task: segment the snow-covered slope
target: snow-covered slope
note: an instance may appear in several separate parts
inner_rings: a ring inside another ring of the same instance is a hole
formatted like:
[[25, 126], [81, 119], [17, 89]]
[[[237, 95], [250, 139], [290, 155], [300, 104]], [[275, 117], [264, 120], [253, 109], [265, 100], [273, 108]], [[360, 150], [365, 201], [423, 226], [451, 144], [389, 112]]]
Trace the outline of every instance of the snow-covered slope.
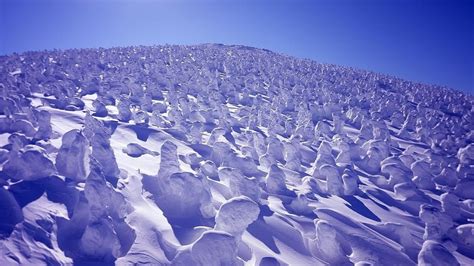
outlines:
[[373, 73], [298, 59], [244, 46], [200, 45], [196, 46], [165, 46], [35, 52], [0, 57], [0, 265], [131, 264], [176, 265], [474, 265], [474, 98], [458, 91], [413, 83]]

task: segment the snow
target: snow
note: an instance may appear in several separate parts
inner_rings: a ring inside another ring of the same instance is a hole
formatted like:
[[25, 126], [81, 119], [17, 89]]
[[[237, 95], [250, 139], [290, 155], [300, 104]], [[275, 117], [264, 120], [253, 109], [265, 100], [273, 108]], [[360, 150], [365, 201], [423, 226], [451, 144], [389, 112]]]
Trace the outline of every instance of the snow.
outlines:
[[223, 203], [220, 207], [216, 215], [216, 222], [215, 229], [218, 230], [230, 233], [231, 235], [238, 236], [244, 232], [248, 225], [254, 222], [258, 217], [260, 210], [257, 204], [249, 198], [244, 196], [238, 196], [240, 197], [235, 197]]
[[159, 46], [36, 52], [0, 57], [0, 265], [138, 264], [173, 265], [474, 265], [474, 154], [473, 97], [454, 90], [414, 83], [379, 74], [294, 58], [255, 48], [209, 44], [193, 46]]
[[82, 133], [78, 129], [74, 129], [64, 134], [62, 138], [62, 143], [57, 155], [56, 160], [56, 165], [59, 174], [78, 181], [85, 181], [89, 173], [89, 156], [90, 152], [89, 147], [89, 142]]
[[3, 173], [7, 176], [14, 180], [35, 180], [43, 178], [52, 175], [56, 173], [56, 169], [52, 161], [48, 157], [45, 150], [38, 146], [34, 145], [28, 145], [18, 151], [14, 150], [10, 151], [8, 160], [6, 162], [3, 167]]

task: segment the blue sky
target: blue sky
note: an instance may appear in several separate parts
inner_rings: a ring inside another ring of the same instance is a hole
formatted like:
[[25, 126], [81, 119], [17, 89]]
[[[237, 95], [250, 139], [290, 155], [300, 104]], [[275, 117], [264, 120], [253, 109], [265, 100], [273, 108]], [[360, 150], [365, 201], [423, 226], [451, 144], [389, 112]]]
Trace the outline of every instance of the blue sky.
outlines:
[[0, 54], [10, 54], [14, 52], [60, 48], [80, 48], [162, 44], [187, 44], [210, 43], [241, 44], [268, 49], [294, 56], [314, 59], [323, 62], [360, 68], [393, 75], [410, 80], [447, 86], [474, 93], [474, 0], [393, 0], [389, 1], [375, 0], [328, 0], [322, 1], [284, 0], [245, 0], [241, 1], [221, 0], [197, 0], [193, 1], [149, 0], [122, 1], [102, 0], [0, 0]]

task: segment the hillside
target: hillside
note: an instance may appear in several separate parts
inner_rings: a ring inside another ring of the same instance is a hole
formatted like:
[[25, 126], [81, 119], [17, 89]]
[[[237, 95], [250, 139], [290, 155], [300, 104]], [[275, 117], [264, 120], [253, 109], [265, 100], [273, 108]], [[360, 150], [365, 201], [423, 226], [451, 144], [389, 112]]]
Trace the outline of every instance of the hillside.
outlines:
[[187, 265], [461, 265], [474, 265], [474, 97], [451, 89], [414, 83], [385, 75], [295, 58], [251, 47], [207, 44], [194, 46], [164, 46], [31, 52], [0, 57], [0, 261], [0, 265], [118, 264]]

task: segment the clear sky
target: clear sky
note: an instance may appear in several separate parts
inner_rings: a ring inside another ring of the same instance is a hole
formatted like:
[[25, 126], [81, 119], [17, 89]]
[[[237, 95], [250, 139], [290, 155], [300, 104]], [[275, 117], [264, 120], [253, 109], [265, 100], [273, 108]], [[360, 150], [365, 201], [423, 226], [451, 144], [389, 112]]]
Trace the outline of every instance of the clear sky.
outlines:
[[210, 43], [241, 44], [268, 49], [290, 55], [313, 59], [322, 62], [360, 68], [393, 75], [410, 80], [447, 86], [474, 93], [474, 0], [328, 0], [322, 1], [284, 0], [245, 0], [241, 1], [221, 0], [197, 0], [193, 1], [151, 0], [120, 1], [104, 0], [0, 0], [0, 54], [10, 54], [14, 52], [60, 48], [81, 48], [160, 44], [189, 44]]

